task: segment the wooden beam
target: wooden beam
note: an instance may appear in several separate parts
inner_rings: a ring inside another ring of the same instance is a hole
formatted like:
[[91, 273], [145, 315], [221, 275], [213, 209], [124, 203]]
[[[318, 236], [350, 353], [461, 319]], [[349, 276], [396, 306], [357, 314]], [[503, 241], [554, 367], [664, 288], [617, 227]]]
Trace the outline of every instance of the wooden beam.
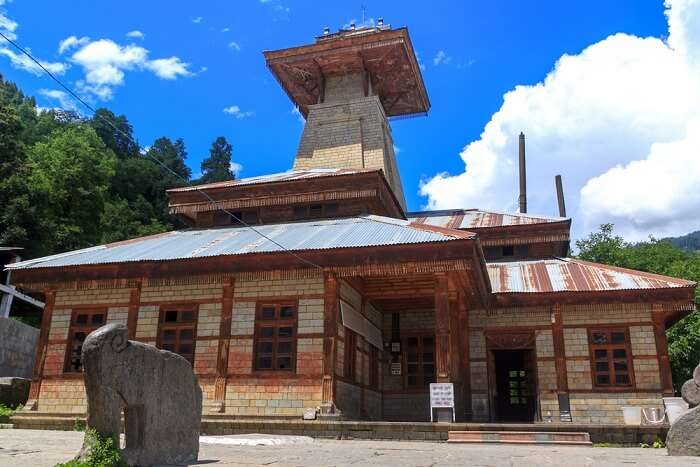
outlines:
[[229, 353], [233, 305], [233, 299], [235, 280], [231, 277], [226, 284], [224, 284], [222, 292], [222, 305], [217, 355], [217, 364], [214, 397], [216, 406], [215, 411], [224, 412], [228, 369]]
[[[4, 293], [8, 295], [28, 303], [39, 308], [44, 308], [45, 304], [42, 302], [20, 292], [16, 290], [16, 287], [11, 285], [6, 285], [0, 284], [0, 292]], [[0, 310], [0, 316], [3, 316], [2, 311], [4, 310]], [[9, 316], [9, 308], [7, 311]]]
[[666, 335], [666, 315], [662, 304], [655, 302], [652, 306], [652, 320], [653, 324], [656, 348], [661, 384], [664, 395], [674, 395], [672, 375], [668, 353], [668, 345]]
[[56, 292], [48, 289], [45, 293], [45, 304], [42, 316], [40, 332], [36, 352], [31, 385], [28, 400], [25, 407], [31, 410], [37, 410], [38, 403], [48, 343], [49, 334], [51, 325]]
[[142, 285], [142, 281], [139, 280], [136, 287], [130, 291], [130, 296], [127, 319], [128, 338], [132, 340], [135, 339], [137, 326], [139, 307], [140, 309], [140, 298]]
[[568, 393], [568, 377], [566, 364], [565, 347], [561, 306], [560, 304], [554, 304], [551, 309], [551, 321], [555, 367], [557, 378], [557, 390], [558, 394], [564, 394]]
[[335, 383], [335, 365], [337, 358], [337, 333], [339, 306], [339, 280], [333, 273], [324, 273], [324, 326], [323, 359], [322, 402], [322, 411], [327, 414], [336, 412]]
[[437, 382], [451, 382], [451, 377], [450, 322], [449, 280], [447, 274], [435, 274], [435, 352], [436, 362]]
[[472, 417], [471, 382], [470, 363], [470, 350], [469, 315], [469, 311], [466, 305], [466, 297], [461, 293], [457, 303], [458, 311], [459, 345], [460, 372], [462, 383], [462, 390], [464, 405], [464, 414], [465, 420], [470, 421]]

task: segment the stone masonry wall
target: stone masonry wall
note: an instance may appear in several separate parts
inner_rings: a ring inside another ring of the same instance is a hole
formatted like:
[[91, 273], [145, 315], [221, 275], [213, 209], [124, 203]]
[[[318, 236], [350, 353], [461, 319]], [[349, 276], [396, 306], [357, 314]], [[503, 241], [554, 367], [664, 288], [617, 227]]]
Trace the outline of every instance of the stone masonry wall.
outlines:
[[0, 377], [18, 377], [30, 379], [32, 375], [36, 352], [36, 348], [40, 330], [10, 318], [0, 317]]
[[[320, 406], [321, 392], [323, 313], [323, 281], [320, 277], [311, 279], [262, 281], [240, 279], [235, 282], [228, 369], [229, 375], [226, 397], [226, 413], [245, 416], [272, 415], [300, 415], [305, 407]], [[82, 379], [79, 374], [64, 374], [64, 369], [71, 315], [75, 309], [107, 308], [107, 322], [127, 323], [130, 288], [91, 290], [59, 290], [56, 296], [56, 305], [53, 311], [38, 407], [40, 411], [67, 413], [83, 413], [86, 407]], [[223, 290], [222, 283], [206, 284], [142, 286], [135, 339], [155, 345], [157, 338], [160, 306], [164, 304], [195, 304], [198, 311], [194, 366], [203, 390], [205, 407], [214, 394]], [[253, 343], [256, 302], [260, 300], [298, 300], [296, 371], [292, 374], [283, 374], [275, 378], [256, 374], [253, 370]]]

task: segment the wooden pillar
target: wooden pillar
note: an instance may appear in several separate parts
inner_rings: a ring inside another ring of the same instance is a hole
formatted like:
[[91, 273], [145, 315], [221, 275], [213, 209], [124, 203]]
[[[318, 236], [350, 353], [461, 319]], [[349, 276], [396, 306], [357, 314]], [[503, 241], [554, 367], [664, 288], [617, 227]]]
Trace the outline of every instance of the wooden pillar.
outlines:
[[324, 321], [323, 364], [322, 399], [322, 413], [327, 414], [336, 412], [335, 395], [335, 364], [337, 360], [337, 344], [336, 339], [339, 308], [339, 282], [336, 276], [331, 273], [324, 273]]
[[653, 324], [656, 348], [662, 390], [664, 395], [674, 395], [672, 376], [668, 352], [668, 346], [666, 334], [666, 315], [662, 304], [652, 304], [652, 320]]
[[440, 273], [435, 276], [435, 350], [436, 364], [437, 382], [450, 382], [453, 375], [451, 373], [450, 328], [450, 313], [449, 286], [448, 275]]
[[217, 362], [214, 395], [215, 404], [214, 411], [223, 412], [225, 407], [225, 401], [227, 381], [229, 353], [233, 305], [233, 298], [235, 279], [231, 278], [224, 283], [222, 294], [222, 302], [220, 326], [218, 343]]
[[465, 420], [470, 421], [472, 417], [471, 378], [470, 367], [470, 354], [469, 313], [466, 304], [466, 298], [463, 294], [459, 294], [457, 306], [458, 312], [458, 326], [460, 333], [459, 347], [460, 365], [460, 373], [462, 381], [462, 389], [464, 404], [464, 414]]
[[52, 290], [45, 290], [45, 304], [42, 315], [41, 326], [36, 352], [31, 385], [28, 400], [25, 409], [30, 410], [37, 410], [38, 400], [39, 398], [44, 366], [46, 355], [54, 305], [56, 292]]
[[568, 394], [568, 379], [566, 363], [564, 338], [561, 305], [559, 304], [553, 304], [551, 311], [551, 316], [553, 347], [554, 356], [557, 379], [557, 394]]
[[142, 285], [142, 281], [138, 280], [135, 288], [130, 291], [130, 295], [127, 320], [128, 338], [131, 340], [135, 339], [138, 319], [138, 315], [140, 303], [140, 298]]

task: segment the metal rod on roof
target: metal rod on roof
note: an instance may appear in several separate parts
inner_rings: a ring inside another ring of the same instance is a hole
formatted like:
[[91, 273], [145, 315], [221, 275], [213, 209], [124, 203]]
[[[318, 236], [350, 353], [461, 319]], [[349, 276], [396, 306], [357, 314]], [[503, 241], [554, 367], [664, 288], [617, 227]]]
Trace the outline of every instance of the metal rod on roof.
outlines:
[[520, 187], [519, 204], [519, 213], [527, 213], [526, 181], [526, 173], [525, 150], [525, 136], [522, 131], [519, 136], [519, 183]]
[[566, 217], [566, 210], [564, 197], [562, 179], [561, 175], [555, 175], [555, 182], [557, 197], [559, 213], [559, 217]]

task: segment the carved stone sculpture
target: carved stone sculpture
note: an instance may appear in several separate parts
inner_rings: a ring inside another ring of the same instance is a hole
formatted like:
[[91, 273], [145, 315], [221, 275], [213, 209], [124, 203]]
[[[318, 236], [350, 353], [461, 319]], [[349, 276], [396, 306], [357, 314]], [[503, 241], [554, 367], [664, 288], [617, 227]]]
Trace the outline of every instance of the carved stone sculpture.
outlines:
[[[125, 461], [130, 465], [150, 466], [156, 464], [185, 464], [196, 460], [198, 456], [202, 401], [201, 390], [189, 362], [179, 355], [142, 343], [128, 340], [128, 329], [122, 324], [107, 324], [88, 335], [83, 345], [82, 351], [87, 399], [87, 427], [95, 429], [102, 437], [112, 437], [118, 447], [122, 410], [124, 416], [125, 438], [126, 445], [122, 452]], [[90, 447], [86, 439], [78, 459], [87, 458]]]
[[681, 390], [683, 398], [689, 405], [691, 409], [676, 420], [672, 425], [669, 431], [666, 442], [669, 455], [680, 456], [700, 456], [700, 364], [694, 369], [693, 378], [684, 383]]

